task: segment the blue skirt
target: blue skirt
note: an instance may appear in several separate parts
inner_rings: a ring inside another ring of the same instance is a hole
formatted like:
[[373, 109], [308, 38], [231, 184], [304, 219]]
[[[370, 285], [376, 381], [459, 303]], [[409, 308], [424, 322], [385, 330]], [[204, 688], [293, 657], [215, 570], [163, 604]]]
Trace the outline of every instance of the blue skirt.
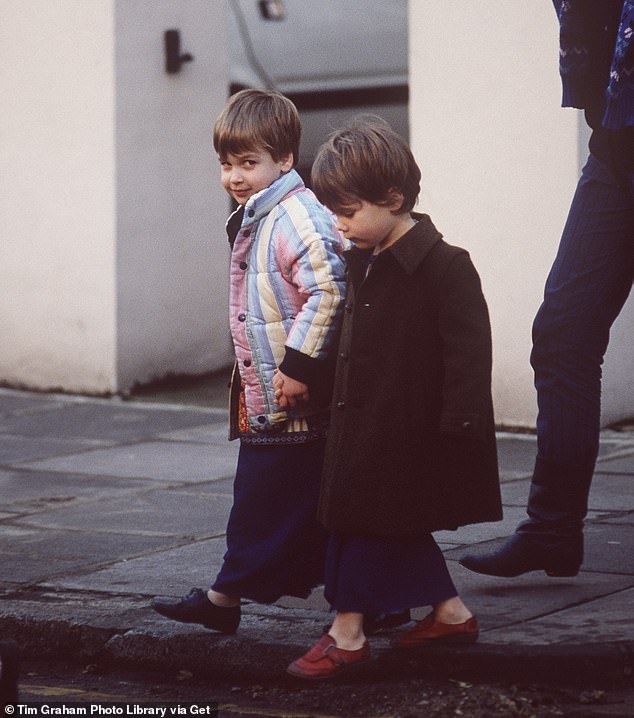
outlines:
[[396, 612], [422, 606], [433, 605], [458, 595], [450, 575], [443, 554], [430, 533], [411, 538], [364, 537], [335, 535], [331, 537], [327, 551], [325, 585], [325, 597], [334, 610], [346, 612], [373, 613]]
[[227, 549], [221, 569], [211, 589], [232, 597], [246, 598], [261, 603], [272, 603], [285, 595], [306, 598], [315, 586], [323, 584], [327, 534], [316, 518], [325, 443], [325, 438], [296, 445], [241, 445], [234, 485], [234, 501], [227, 527]]

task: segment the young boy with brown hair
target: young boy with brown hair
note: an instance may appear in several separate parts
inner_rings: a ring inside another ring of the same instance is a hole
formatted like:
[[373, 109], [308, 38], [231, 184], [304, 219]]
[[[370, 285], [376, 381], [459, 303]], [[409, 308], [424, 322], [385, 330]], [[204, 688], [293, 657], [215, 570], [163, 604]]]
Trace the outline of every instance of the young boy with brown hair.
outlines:
[[[345, 245], [332, 216], [305, 186], [295, 168], [302, 130], [295, 105], [280, 93], [263, 90], [245, 90], [232, 96], [214, 126], [213, 141], [220, 163], [222, 185], [239, 206], [226, 223], [231, 252], [230, 271], [230, 326], [236, 358], [231, 390], [230, 439], [239, 438], [241, 443], [234, 486], [234, 501], [227, 528], [227, 550], [221, 570], [209, 590], [195, 589], [176, 603], [155, 599], [151, 607], [173, 620], [199, 624], [226, 633], [234, 633], [240, 621], [240, 598], [270, 604], [286, 594], [305, 598], [316, 585], [322, 584], [326, 538], [316, 514], [334, 364], [332, 360], [343, 309], [345, 274], [342, 252]], [[274, 375], [282, 389], [276, 397]]]
[[317, 196], [336, 214], [340, 231], [356, 246], [346, 254], [349, 278], [318, 516], [331, 535], [327, 554], [325, 596], [337, 614], [331, 628], [310, 651], [289, 666], [288, 673], [305, 679], [328, 679], [371, 658], [363, 627], [363, 614], [392, 613], [427, 605], [434, 607], [427, 617], [399, 637], [395, 644], [404, 648], [443, 642], [470, 642], [478, 639], [478, 622], [459, 597], [432, 532], [502, 518], [491, 393], [491, 337], [488, 313], [478, 276], [466, 251], [446, 243], [427, 215], [412, 213], [419, 191], [421, 173], [405, 141], [379, 118], [360, 119], [336, 132], [317, 154], [312, 177]]

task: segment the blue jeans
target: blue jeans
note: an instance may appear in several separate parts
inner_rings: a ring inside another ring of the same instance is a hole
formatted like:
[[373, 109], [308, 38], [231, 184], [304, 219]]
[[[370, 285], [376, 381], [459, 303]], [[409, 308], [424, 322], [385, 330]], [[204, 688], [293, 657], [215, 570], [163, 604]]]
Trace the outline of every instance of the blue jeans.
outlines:
[[534, 370], [538, 404], [537, 435], [538, 451], [528, 504], [529, 519], [519, 530], [561, 534], [580, 533], [587, 510], [588, 494], [598, 452], [600, 425], [601, 368], [608, 344], [610, 328], [628, 297], [634, 277], [634, 174], [630, 174], [628, 186], [619, 185], [607, 167], [591, 154], [584, 168], [573, 199], [556, 258], [546, 282], [544, 300], [534, 320], [531, 363]]

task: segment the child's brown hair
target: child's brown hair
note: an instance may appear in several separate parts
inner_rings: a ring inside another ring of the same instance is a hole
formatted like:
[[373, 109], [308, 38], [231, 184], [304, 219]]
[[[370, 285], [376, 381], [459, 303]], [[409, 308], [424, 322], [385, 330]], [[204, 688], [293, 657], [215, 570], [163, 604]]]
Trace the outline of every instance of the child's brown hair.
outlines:
[[237, 155], [260, 148], [267, 150], [276, 162], [289, 154], [293, 154], [293, 165], [297, 164], [299, 157], [299, 148], [302, 128], [298, 112], [294, 104], [280, 92], [258, 89], [246, 89], [232, 95], [214, 124], [213, 137], [214, 148], [221, 158], [229, 154]]
[[365, 201], [375, 204], [388, 204], [394, 191], [400, 192], [404, 199], [398, 212], [408, 212], [415, 206], [420, 189], [421, 172], [405, 140], [379, 117], [366, 116], [355, 119], [345, 126], [334, 132], [319, 150], [314, 162], [311, 175], [312, 185], [320, 201], [335, 212], [339, 209], [357, 201]]

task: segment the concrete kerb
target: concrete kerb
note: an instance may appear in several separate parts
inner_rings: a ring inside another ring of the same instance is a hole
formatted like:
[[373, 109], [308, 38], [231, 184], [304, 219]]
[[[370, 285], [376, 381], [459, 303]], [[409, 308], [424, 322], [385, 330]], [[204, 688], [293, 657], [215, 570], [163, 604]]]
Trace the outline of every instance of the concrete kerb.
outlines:
[[[201, 628], [166, 621], [152, 613], [145, 597], [104, 597], [77, 595], [65, 601], [41, 596], [34, 600], [16, 600], [0, 611], [0, 634], [18, 641], [24, 657], [63, 659], [82, 665], [127, 666], [135, 669], [176, 675], [183, 670], [210, 680], [249, 680], [285, 683], [295, 680], [284, 674], [288, 663], [307, 650], [317, 638], [324, 623], [324, 614], [319, 611], [299, 611], [247, 605], [237, 635], [225, 636]], [[487, 644], [486, 639], [470, 646], [448, 645], [412, 650], [395, 650], [390, 647], [391, 636], [381, 635], [370, 638], [375, 660], [346, 680], [387, 680], [428, 677], [474, 680], [553, 683], [604, 688], [634, 685], [634, 642], [541, 645]], [[101, 605], [96, 611], [90, 607], [94, 601]]]

